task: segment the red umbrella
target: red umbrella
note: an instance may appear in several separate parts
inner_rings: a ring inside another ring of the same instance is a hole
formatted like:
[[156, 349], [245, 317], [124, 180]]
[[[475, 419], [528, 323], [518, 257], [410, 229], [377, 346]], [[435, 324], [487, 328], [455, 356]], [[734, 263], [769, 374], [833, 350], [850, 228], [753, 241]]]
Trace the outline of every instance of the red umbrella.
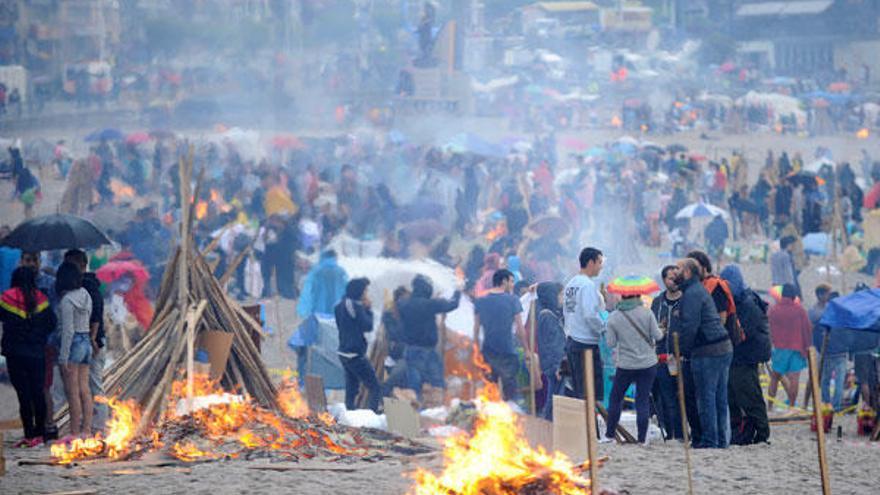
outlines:
[[708, 158], [704, 155], [702, 155], [698, 153], [692, 153], [689, 158], [692, 160], [699, 162], [705, 161]]
[[850, 83], [839, 81], [841, 82], [834, 82], [830, 83], [828, 87], [828, 91], [832, 92], [841, 93], [845, 93], [850, 92], [851, 88]]
[[298, 150], [305, 149], [305, 146], [299, 138], [291, 134], [280, 134], [272, 137], [272, 146], [278, 149], [287, 149]]
[[142, 132], [135, 132], [130, 134], [126, 137], [125, 142], [129, 144], [141, 144], [146, 142], [150, 140], [151, 138], [150, 134], [140, 131]]
[[581, 139], [574, 137], [567, 137], [562, 140], [562, 146], [566, 148], [571, 149], [578, 151], [583, 151], [589, 148], [589, 144], [585, 141]]

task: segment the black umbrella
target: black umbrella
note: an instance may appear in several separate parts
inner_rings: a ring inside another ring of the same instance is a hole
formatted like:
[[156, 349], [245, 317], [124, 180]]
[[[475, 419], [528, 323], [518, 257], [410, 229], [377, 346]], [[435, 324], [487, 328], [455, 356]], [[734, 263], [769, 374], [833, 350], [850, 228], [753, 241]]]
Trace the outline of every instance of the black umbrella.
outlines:
[[18, 225], [12, 232], [0, 241], [0, 245], [17, 248], [28, 251], [37, 251], [82, 248], [94, 248], [111, 243], [107, 236], [92, 223], [80, 217], [66, 214], [52, 214], [27, 220]]
[[806, 186], [819, 186], [825, 184], [825, 180], [818, 176], [815, 172], [805, 171], [801, 171], [799, 172], [791, 173], [786, 178], [792, 185], [797, 186], [801, 185]]
[[667, 151], [671, 153], [680, 153], [685, 152], [689, 149], [687, 147], [681, 144], [672, 144], [668, 146], [667, 147]]

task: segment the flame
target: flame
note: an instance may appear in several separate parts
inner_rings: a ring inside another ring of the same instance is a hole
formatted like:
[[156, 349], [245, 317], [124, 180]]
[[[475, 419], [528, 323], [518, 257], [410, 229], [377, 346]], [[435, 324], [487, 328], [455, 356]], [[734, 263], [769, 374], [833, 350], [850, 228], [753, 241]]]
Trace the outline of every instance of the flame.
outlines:
[[611, 120], [611, 126], [615, 128], [621, 128], [623, 124], [622, 120], [618, 115], [614, 115]]
[[[422, 469], [417, 470], [413, 476], [416, 483], [408, 495], [510, 495], [535, 492], [563, 495], [590, 494], [590, 480], [582, 475], [588, 468], [588, 462], [577, 466], [563, 454], [558, 452], [548, 453], [541, 448], [533, 450], [524, 438], [521, 426], [514, 411], [505, 403], [500, 401], [500, 391], [496, 385], [482, 378], [483, 385], [478, 401], [478, 413], [473, 434], [456, 436], [446, 440], [444, 451], [444, 468], [442, 473], [435, 475]], [[484, 372], [490, 369], [482, 358], [478, 348], [474, 345], [473, 362], [476, 367]]]
[[307, 416], [309, 412], [308, 406], [299, 389], [297, 382], [294, 378], [294, 373], [288, 369], [284, 372], [282, 382], [277, 395], [277, 401], [283, 413], [289, 417], [294, 418], [302, 418]]
[[195, 444], [191, 442], [185, 442], [183, 443], [175, 443], [172, 447], [171, 452], [173, 456], [184, 462], [192, 462], [204, 459], [215, 459], [217, 456], [208, 452], [205, 452], [197, 448]]
[[870, 133], [869, 129], [865, 128], [860, 128], [856, 133], [856, 137], [859, 139], [868, 139], [870, 135]]
[[141, 416], [139, 408], [133, 400], [121, 401], [112, 398], [96, 397], [97, 402], [105, 403], [112, 409], [112, 415], [107, 425], [108, 432], [105, 439], [100, 432], [88, 439], [76, 439], [68, 445], [56, 444], [51, 446], [51, 456], [60, 464], [69, 464], [76, 460], [100, 456], [104, 456], [111, 459], [117, 459], [129, 452], [132, 440], [135, 436], [138, 424]]

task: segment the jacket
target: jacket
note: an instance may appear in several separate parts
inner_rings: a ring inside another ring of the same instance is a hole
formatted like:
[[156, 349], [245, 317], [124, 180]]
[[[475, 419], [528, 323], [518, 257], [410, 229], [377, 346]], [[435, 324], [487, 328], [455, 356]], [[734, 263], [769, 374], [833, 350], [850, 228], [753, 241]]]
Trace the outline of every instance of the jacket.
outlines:
[[29, 318], [26, 312], [24, 293], [18, 288], [13, 288], [5, 291], [0, 296], [0, 321], [3, 325], [2, 338], [0, 342], [0, 347], [4, 356], [16, 356], [34, 358], [41, 358], [45, 356], [45, 348], [48, 336], [53, 330], [56, 324], [55, 315], [49, 306], [48, 298], [41, 292], [36, 293], [36, 306]]
[[735, 346], [732, 365], [737, 366], [759, 364], [770, 360], [772, 348], [769, 331], [769, 322], [766, 312], [766, 304], [753, 290], [748, 289], [734, 298], [737, 309], [736, 315], [747, 339], [739, 345]]
[[667, 291], [664, 291], [652, 300], [651, 311], [657, 321], [663, 335], [656, 343], [655, 350], [659, 360], [662, 363], [667, 361], [669, 357], [674, 355], [673, 343], [669, 336], [668, 329], [674, 312], [680, 303], [680, 298], [673, 301], [668, 301], [666, 297]]
[[81, 288], [68, 292], [61, 298], [60, 307], [61, 345], [59, 351], [58, 364], [67, 364], [73, 339], [75, 333], [84, 333], [88, 335], [90, 331], [90, 319], [92, 308], [92, 302], [87, 289]]
[[[619, 369], [634, 370], [646, 369], [656, 364], [658, 360], [655, 350], [656, 343], [663, 335], [652, 312], [639, 304], [633, 307], [625, 301], [618, 305], [618, 309], [609, 316], [605, 338], [609, 347], [615, 349], [615, 364]], [[639, 330], [644, 334], [645, 338], [640, 334]]]
[[783, 297], [777, 304], [770, 308], [769, 319], [773, 348], [795, 350], [801, 352], [805, 357], [812, 340], [811, 327], [807, 313], [801, 304], [790, 298]]
[[538, 312], [536, 319], [537, 329], [535, 339], [542, 373], [549, 376], [555, 374], [565, 356], [565, 337], [562, 325], [562, 313], [557, 301], [558, 285], [551, 282], [545, 282], [538, 285], [537, 290], [537, 303], [536, 308]]
[[600, 315], [605, 305], [603, 297], [593, 279], [582, 274], [578, 274], [571, 279], [564, 288], [564, 299], [563, 306], [566, 336], [579, 343], [590, 345], [598, 345], [601, 336], [605, 331], [605, 324]]
[[405, 344], [422, 347], [435, 347], [438, 341], [438, 330], [436, 320], [436, 315], [450, 312], [456, 309], [459, 305], [461, 293], [456, 290], [451, 299], [432, 298], [433, 288], [425, 277], [416, 277], [413, 281], [413, 290], [411, 297], [401, 302], [399, 308], [400, 320], [403, 326], [403, 340]]
[[373, 314], [371, 309], [365, 306], [359, 301], [354, 301], [349, 298], [345, 298], [334, 308], [335, 319], [339, 334], [339, 342], [338, 353], [345, 354], [365, 355], [367, 350], [367, 343], [365, 334], [373, 330]]
[[97, 342], [99, 347], [104, 347], [106, 337], [104, 329], [104, 300], [100, 289], [101, 283], [93, 272], [88, 272], [83, 275], [82, 287], [89, 293], [92, 304], [89, 321], [91, 325], [97, 323], [98, 327], [97, 336]]
[[697, 277], [691, 277], [680, 285], [682, 292], [678, 308], [673, 314], [670, 329], [680, 334], [680, 348], [682, 355], [692, 358], [723, 355], [732, 351], [732, 346], [726, 330], [721, 324], [714, 302]]
[[307, 318], [314, 314], [332, 314], [336, 305], [342, 300], [348, 280], [348, 276], [344, 269], [338, 265], [337, 258], [325, 252], [321, 256], [319, 263], [310, 270], [305, 279], [300, 299], [297, 304], [297, 313], [302, 318]]

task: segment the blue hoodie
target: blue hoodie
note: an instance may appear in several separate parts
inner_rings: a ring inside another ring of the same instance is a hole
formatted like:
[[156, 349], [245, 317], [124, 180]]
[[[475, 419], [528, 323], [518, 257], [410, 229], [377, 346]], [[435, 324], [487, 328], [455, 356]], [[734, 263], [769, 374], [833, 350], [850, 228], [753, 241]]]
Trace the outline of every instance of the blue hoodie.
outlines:
[[342, 299], [345, 293], [345, 288], [348, 281], [348, 276], [344, 269], [338, 265], [336, 254], [326, 250], [321, 255], [320, 262], [310, 270], [306, 277], [301, 296], [297, 305], [297, 313], [302, 318], [306, 318], [314, 314], [334, 315], [334, 308]]

